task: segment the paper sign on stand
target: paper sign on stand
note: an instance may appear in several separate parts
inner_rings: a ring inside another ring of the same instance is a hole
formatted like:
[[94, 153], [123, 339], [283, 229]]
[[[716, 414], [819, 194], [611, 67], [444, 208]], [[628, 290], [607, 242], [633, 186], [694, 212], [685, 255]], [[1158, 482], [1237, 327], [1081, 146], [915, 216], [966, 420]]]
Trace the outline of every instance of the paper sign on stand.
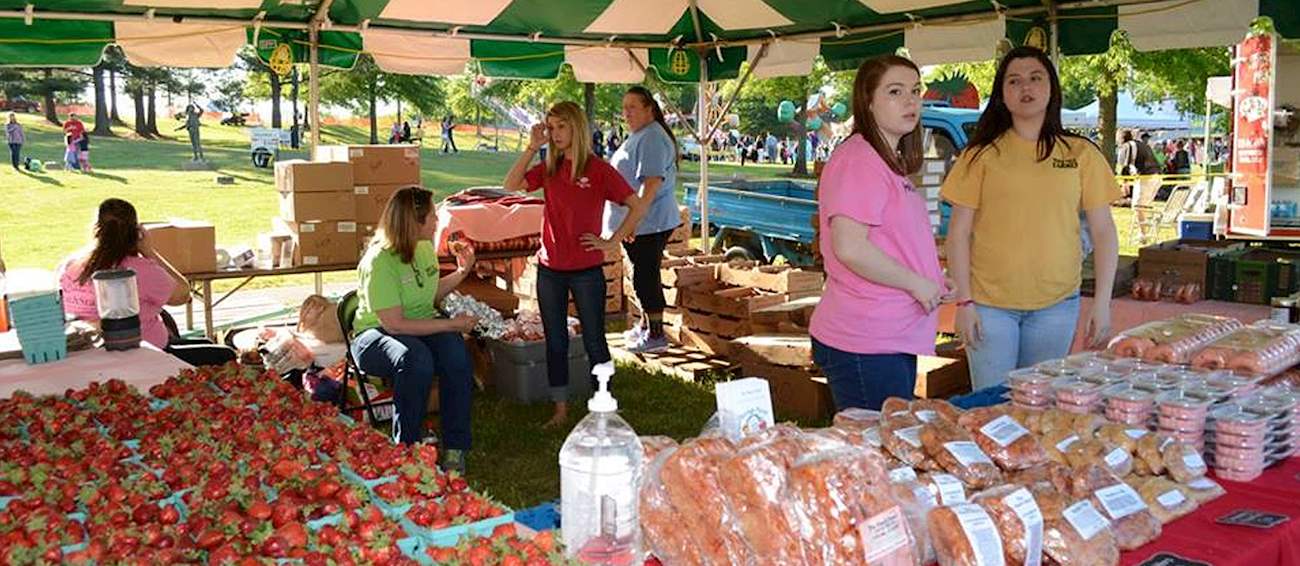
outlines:
[[750, 377], [717, 384], [715, 388], [720, 426], [725, 435], [734, 442], [743, 437], [766, 429], [774, 425], [774, 415], [768, 381], [763, 379]]

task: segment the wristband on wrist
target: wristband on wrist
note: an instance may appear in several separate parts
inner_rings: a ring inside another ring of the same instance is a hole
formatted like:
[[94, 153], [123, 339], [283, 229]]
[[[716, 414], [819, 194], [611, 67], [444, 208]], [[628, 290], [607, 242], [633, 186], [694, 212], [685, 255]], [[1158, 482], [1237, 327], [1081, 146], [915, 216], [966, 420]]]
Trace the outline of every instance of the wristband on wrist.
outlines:
[[963, 300], [959, 300], [954, 303], [956, 307], [960, 308], [974, 305], [975, 301], [971, 299], [967, 299]]

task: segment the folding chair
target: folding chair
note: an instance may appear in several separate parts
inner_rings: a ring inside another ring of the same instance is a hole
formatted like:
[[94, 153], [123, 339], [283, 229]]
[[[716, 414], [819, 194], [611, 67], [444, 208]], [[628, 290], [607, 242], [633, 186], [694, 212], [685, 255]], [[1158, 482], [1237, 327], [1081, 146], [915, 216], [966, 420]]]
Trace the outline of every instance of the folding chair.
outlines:
[[[337, 311], [345, 344], [345, 361], [339, 406], [344, 415], [363, 408], [373, 427], [392, 421], [391, 417], [380, 419], [375, 412], [377, 408], [395, 405], [393, 400], [372, 401], [368, 389], [372, 379], [379, 376], [369, 376], [361, 370], [351, 351], [351, 339], [359, 302], [359, 298], [356, 290], [350, 290], [339, 300]], [[361, 402], [356, 405], [349, 405], [347, 395], [349, 380], [354, 376], [357, 383], [357, 389]]]
[[1138, 179], [1132, 201], [1133, 216], [1129, 231], [1129, 240], [1136, 242], [1138, 246], [1144, 246], [1152, 243], [1158, 236], [1156, 229], [1162, 209], [1156, 205], [1155, 198], [1162, 184], [1161, 178], [1157, 176], [1148, 177], [1144, 176]]

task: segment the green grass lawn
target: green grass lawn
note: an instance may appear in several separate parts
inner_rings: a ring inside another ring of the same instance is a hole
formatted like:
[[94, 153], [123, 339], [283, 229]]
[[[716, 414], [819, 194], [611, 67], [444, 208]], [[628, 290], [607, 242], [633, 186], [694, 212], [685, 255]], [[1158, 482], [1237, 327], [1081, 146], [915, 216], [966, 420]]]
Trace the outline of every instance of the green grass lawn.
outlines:
[[[255, 245], [258, 234], [269, 230], [278, 208], [271, 170], [254, 168], [249, 161], [247, 133], [241, 128], [204, 125], [205, 151], [215, 170], [186, 172], [180, 167], [190, 159], [189, 146], [178, 131], [173, 139], [93, 138], [91, 159], [96, 172], [88, 174], [52, 170], [43, 174], [31, 174], [0, 166], [0, 198], [7, 204], [0, 208], [0, 240], [7, 266], [54, 269], [60, 260], [90, 241], [89, 228], [99, 201], [114, 196], [135, 203], [142, 221], [184, 218], [211, 221], [216, 227], [218, 246]], [[569, 430], [585, 412], [585, 403], [574, 403], [571, 425], [560, 430], [543, 430], [539, 425], [549, 417], [550, 405], [520, 406], [489, 394], [477, 396], [474, 407], [475, 447], [469, 461], [471, 483], [517, 508], [559, 497], [558, 451]], [[712, 387], [686, 383], [629, 367], [621, 367], [614, 386], [624, 416], [639, 433], [667, 435], [679, 439], [695, 436], [714, 410]], [[473, 185], [498, 185], [518, 153], [471, 150], [477, 145], [473, 131], [457, 131], [460, 154], [445, 155], [436, 150], [437, 139], [425, 140], [422, 156], [422, 183], [442, 197]], [[61, 131], [33, 114], [20, 117], [29, 132], [25, 154], [44, 161], [61, 162], [62, 148]], [[714, 164], [709, 168], [713, 178], [729, 178], [737, 174], [756, 179], [786, 175], [789, 166]], [[325, 129], [325, 143], [365, 143], [368, 133], [356, 127], [332, 126]], [[310, 276], [263, 278], [251, 286], [310, 284]], [[1122, 242], [1126, 238], [1131, 213], [1127, 209], [1115, 209]], [[683, 182], [697, 179], [698, 164], [683, 161]], [[327, 281], [352, 281], [353, 273], [327, 274]], [[504, 148], [517, 149], [517, 136], [501, 135]], [[158, 126], [170, 135], [180, 122], [166, 120]], [[233, 176], [234, 185], [218, 185], [217, 175]], [[1136, 253], [1135, 247], [1126, 243], [1123, 253]], [[118, 127], [119, 135], [126, 136], [128, 128]]]

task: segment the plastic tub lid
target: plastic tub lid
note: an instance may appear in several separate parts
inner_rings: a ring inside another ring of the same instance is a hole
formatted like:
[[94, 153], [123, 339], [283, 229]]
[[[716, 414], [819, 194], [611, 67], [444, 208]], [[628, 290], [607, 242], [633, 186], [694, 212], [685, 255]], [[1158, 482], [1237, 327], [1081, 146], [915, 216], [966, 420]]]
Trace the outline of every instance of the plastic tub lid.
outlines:
[[1103, 395], [1108, 399], [1114, 399], [1124, 401], [1148, 403], [1154, 402], [1155, 394], [1147, 390], [1140, 388], [1128, 383], [1121, 383], [1110, 386], [1103, 391]]
[[1126, 375], [1121, 373], [1110, 371], [1103, 371], [1091, 375], [1083, 376], [1082, 380], [1089, 383], [1100, 385], [1108, 385], [1126, 382], [1130, 378]]
[[1275, 395], [1271, 396], [1256, 394], [1239, 400], [1235, 402], [1246, 410], [1270, 417], [1290, 418], [1296, 407], [1296, 398], [1286, 395]]
[[1090, 352], [1086, 352], [1069, 356], [1063, 360], [1063, 364], [1067, 367], [1071, 367], [1079, 369], [1090, 369], [1095, 368], [1100, 370], [1106, 367], [1107, 360], [1099, 357], [1096, 353]]
[[1214, 399], [1196, 391], [1184, 388], [1168, 391], [1161, 394], [1156, 397], [1156, 402], [1162, 406], [1193, 410], [1205, 410], [1213, 403]]
[[1047, 385], [1056, 380], [1057, 376], [1041, 371], [1036, 368], [1024, 368], [1011, 371], [1008, 375], [1008, 382], [1011, 387], [1022, 386]]
[[1214, 429], [1223, 428], [1223, 425], [1229, 425], [1227, 430], [1263, 430], [1268, 427], [1269, 417], [1247, 410], [1239, 404], [1226, 404], [1215, 408], [1209, 414], [1209, 418], [1214, 421]]

